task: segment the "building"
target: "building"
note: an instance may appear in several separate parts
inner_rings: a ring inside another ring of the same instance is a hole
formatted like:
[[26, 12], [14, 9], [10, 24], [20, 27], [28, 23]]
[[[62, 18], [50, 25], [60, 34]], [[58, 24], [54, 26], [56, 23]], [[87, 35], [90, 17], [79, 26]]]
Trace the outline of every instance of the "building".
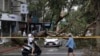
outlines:
[[[4, 36], [2, 37], [6, 36], [9, 37], [10, 35], [10, 38], [13, 34], [17, 34], [21, 27], [26, 27], [24, 26], [26, 25], [23, 26], [23, 23], [26, 23], [25, 18], [23, 20], [22, 16], [20, 12], [20, 8], [21, 4], [27, 3], [26, 2], [26, 0], [0, 0], [0, 37]], [[2, 38], [0, 40], [0, 44], [1, 44], [8, 41], [8, 39]]]
[[[12, 36], [14, 34], [18, 33], [18, 31], [21, 31], [21, 35], [22, 34], [24, 30], [26, 33], [29, 33], [33, 31], [33, 29], [38, 29], [39, 32], [42, 24], [43, 23], [39, 23], [38, 17], [39, 18], [37, 15], [41, 13], [34, 12], [33, 14], [35, 15], [32, 15], [32, 18], [30, 18], [28, 12], [22, 12], [23, 10], [22, 6], [23, 7], [24, 6], [28, 6], [25, 4], [29, 4], [27, 3], [31, 1], [28, 0], [0, 0], [0, 12], [1, 10], [0, 24], [1, 28], [0, 26], [0, 35], [3, 36]], [[37, 0], [32, 0], [35, 2], [36, 1], [37, 3]]]
[[0, 35], [3, 36], [10, 36], [14, 33], [17, 33], [19, 31], [20, 27], [18, 26], [20, 26], [20, 22], [25, 22], [25, 18], [23, 19], [21, 18], [20, 7], [22, 3], [26, 3], [26, 0], [0, 0], [0, 16], [1, 14], [0, 21]]

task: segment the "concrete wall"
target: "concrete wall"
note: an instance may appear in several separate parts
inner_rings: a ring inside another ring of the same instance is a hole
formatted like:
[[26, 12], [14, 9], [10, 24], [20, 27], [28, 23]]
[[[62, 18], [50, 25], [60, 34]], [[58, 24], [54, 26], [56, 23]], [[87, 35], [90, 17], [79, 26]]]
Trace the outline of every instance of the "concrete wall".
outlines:
[[6, 12], [10, 10], [11, 6], [10, 7], [11, 1], [12, 0], [0, 0], [0, 10], [5, 11]]
[[3, 0], [0, 0], [0, 10], [2, 10], [3, 2], [2, 4]]

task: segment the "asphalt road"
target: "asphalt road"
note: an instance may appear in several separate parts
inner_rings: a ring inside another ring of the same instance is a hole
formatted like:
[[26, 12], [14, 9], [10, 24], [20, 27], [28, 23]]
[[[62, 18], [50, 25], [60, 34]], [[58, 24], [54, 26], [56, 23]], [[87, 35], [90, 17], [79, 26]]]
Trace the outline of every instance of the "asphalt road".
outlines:
[[[43, 53], [42, 56], [67, 56], [67, 48], [45, 48]], [[77, 50], [75, 52], [76, 56], [81, 56], [83, 53]]]
[[[48, 47], [46, 48], [42, 48], [42, 52], [41, 56], [67, 56], [67, 48], [65, 47], [55, 48], [57, 47]], [[21, 56], [21, 50], [19, 49], [15, 49], [17, 50], [13, 50], [7, 53], [4, 53], [1, 55], [0, 56]], [[82, 56], [83, 52], [80, 50], [75, 50], [75, 52], [76, 56]]]

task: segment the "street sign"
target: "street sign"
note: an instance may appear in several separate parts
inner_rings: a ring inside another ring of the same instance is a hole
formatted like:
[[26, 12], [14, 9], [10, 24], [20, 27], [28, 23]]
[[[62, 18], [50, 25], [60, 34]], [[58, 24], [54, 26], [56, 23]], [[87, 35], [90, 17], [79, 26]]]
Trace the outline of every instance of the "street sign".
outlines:
[[51, 23], [44, 23], [45, 28], [50, 28], [51, 27]]
[[28, 7], [27, 9], [28, 5], [26, 4], [21, 4], [20, 7], [20, 13], [23, 14], [28, 14]]
[[19, 15], [6, 13], [2, 13], [2, 15], [0, 19], [2, 20], [11, 21], [21, 21], [21, 17]]
[[37, 16], [33, 16], [32, 19], [32, 23], [39, 23], [39, 20]]

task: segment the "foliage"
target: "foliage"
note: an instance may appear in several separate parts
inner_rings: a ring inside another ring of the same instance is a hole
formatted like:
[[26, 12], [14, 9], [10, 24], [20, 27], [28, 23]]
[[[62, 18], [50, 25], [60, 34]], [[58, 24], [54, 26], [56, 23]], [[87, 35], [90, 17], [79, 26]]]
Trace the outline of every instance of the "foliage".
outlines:
[[29, 6], [28, 6], [31, 16], [34, 16], [41, 17], [45, 15], [42, 13], [44, 13], [47, 1], [48, 0], [38, 0], [35, 2], [31, 0], [29, 2]]
[[11, 41], [11, 45], [15, 46], [16, 45], [22, 46], [24, 43], [25, 38], [12, 38]]
[[[76, 36], [77, 34], [81, 34], [86, 33], [82, 31], [84, 31], [88, 28], [90, 28], [86, 26], [89, 24], [90, 24], [95, 21], [99, 13], [100, 12], [98, 12], [100, 8], [99, 7], [99, 3], [100, 1], [96, 0], [97, 1], [91, 0], [59, 0], [61, 1], [57, 0], [41, 0], [43, 1], [39, 0], [37, 1], [39, 2], [35, 3], [31, 2], [29, 7], [30, 11], [38, 10], [41, 11], [43, 17], [45, 21], [49, 21], [51, 22], [53, 21], [55, 25], [55, 26], [59, 23], [57, 22], [61, 22], [61, 29], [66, 29], [62, 31], [62, 32], [66, 30], [68, 32], [73, 32]], [[78, 7], [77, 11], [72, 10], [73, 5], [74, 6], [78, 6]], [[64, 11], [65, 8], [67, 8], [67, 12], [63, 15], [61, 15], [61, 12]], [[62, 24], [64, 23], [60, 21], [65, 18], [66, 20], [66, 24]], [[48, 8], [48, 10], [44, 9], [47, 8]], [[68, 27], [67, 28], [67, 29], [64, 28]], [[96, 8], [98, 9], [95, 9]], [[64, 27], [65, 26], [67, 27]]]
[[[76, 44], [77, 48], [89, 48], [90, 46], [95, 47], [96, 47], [96, 39], [75, 39]], [[84, 45], [84, 43], [85, 43], [85, 44]]]

